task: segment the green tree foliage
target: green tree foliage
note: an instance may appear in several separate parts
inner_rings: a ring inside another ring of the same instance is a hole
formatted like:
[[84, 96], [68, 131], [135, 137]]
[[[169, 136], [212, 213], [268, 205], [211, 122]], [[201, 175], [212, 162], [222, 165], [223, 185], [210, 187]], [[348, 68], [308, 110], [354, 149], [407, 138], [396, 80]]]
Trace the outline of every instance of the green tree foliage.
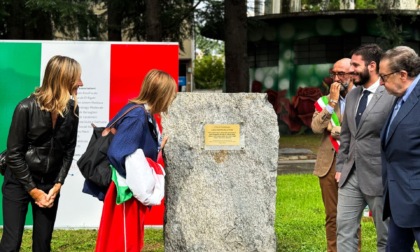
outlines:
[[328, 9], [329, 8], [331, 10], [339, 10], [340, 8], [340, 0], [330, 0], [329, 5]]
[[377, 7], [377, 1], [375, 0], [356, 0], [355, 3], [355, 8], [358, 9], [376, 9]]
[[210, 38], [217, 40], [224, 40], [224, 2], [216, 0], [208, 0], [203, 3], [201, 8], [196, 10], [196, 21], [195, 23], [201, 35], [205, 37]]
[[[406, 34], [401, 29], [401, 20], [397, 15], [395, 11], [390, 8], [390, 3], [386, 2], [379, 2], [377, 6], [377, 20], [376, 24], [378, 28], [383, 39], [380, 44], [381, 47], [386, 50], [393, 47], [400, 45], [404, 42]], [[414, 15], [412, 21], [415, 21], [416, 17]]]
[[204, 54], [202, 55], [224, 55], [224, 45], [223, 41], [211, 39], [205, 37], [198, 33], [197, 33], [195, 37], [196, 47], [198, 49]]
[[[302, 10], [307, 11], [318, 11], [323, 10], [332, 11], [339, 10], [340, 8], [340, 0], [302, 0], [301, 2]], [[377, 5], [377, 0], [356, 0], [355, 3], [355, 8], [358, 9], [376, 9]]]
[[[193, 0], [173, 0], [171, 1], [160, 1], [161, 4], [160, 21], [162, 29], [162, 36], [160, 41], [182, 41], [183, 39], [190, 38], [192, 34], [192, 28], [191, 24], [193, 19], [194, 8], [193, 4]], [[146, 30], [144, 19], [144, 12], [131, 10], [129, 15], [126, 18], [125, 23], [127, 24], [125, 28], [128, 29], [128, 34], [131, 38], [135, 38], [140, 41], [145, 40]], [[131, 29], [127, 25], [131, 23], [134, 24]], [[143, 1], [138, 1], [140, 6]], [[133, 0], [127, 0], [130, 2]]]
[[197, 89], [217, 89], [221, 88], [224, 81], [224, 77], [225, 73], [224, 68], [224, 63], [222, 58], [217, 56], [208, 55], [204, 55], [204, 56], [195, 60], [194, 77], [195, 84]]
[[[0, 38], [5, 39], [54, 39], [58, 33], [64, 39], [87, 40], [104, 40], [100, 35], [108, 31], [108, 38], [112, 41], [120, 41], [124, 38], [129, 40], [148, 41], [175, 41], [179, 42], [192, 36], [194, 12], [197, 7], [203, 0], [164, 0], [158, 1], [152, 0], [34, 0], [0, 0], [0, 21], [2, 25], [0, 29]], [[154, 32], [151, 27], [160, 27], [160, 32]], [[145, 15], [151, 13], [155, 15]]]
[[249, 92], [249, 83], [247, 53], [247, 27], [248, 23], [247, 12], [247, 1], [229, 0], [222, 1], [218, 0], [207, 0], [205, 5], [202, 9], [203, 11], [198, 13], [198, 22], [196, 22], [202, 35], [209, 38], [225, 41], [225, 46], [226, 92], [230, 93], [245, 92]]
[[[124, 35], [128, 40], [147, 41], [177, 41], [182, 45], [182, 40], [187, 39], [192, 37], [194, 27], [192, 25], [194, 17], [194, 13], [197, 7], [203, 0], [197, 0], [194, 5], [194, 0], [163, 0], [159, 1], [149, 0], [107, 0], [102, 2], [105, 4], [107, 11], [103, 14], [112, 18], [108, 20], [108, 32], [110, 40], [120, 40]], [[156, 27], [160, 28], [158, 32], [150, 31]]]
[[98, 20], [91, 7], [93, 1], [77, 0], [70, 1], [66, 0], [0, 0], [0, 22], [2, 22], [0, 29], [0, 38], [5, 39], [54, 39], [54, 32], [58, 32], [65, 36], [69, 36], [86, 38], [88, 34], [95, 37], [97, 34]]

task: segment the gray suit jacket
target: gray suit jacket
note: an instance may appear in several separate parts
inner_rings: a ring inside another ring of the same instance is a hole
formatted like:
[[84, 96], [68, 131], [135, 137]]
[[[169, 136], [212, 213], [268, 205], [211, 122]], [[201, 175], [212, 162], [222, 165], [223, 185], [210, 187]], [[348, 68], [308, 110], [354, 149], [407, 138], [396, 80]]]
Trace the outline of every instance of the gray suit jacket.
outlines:
[[337, 172], [341, 172], [341, 177], [339, 183], [339, 187], [344, 186], [352, 170], [354, 165], [357, 170], [357, 177], [360, 189], [365, 194], [371, 196], [382, 196], [383, 192], [382, 179], [381, 173], [382, 169], [381, 162], [381, 147], [380, 132], [394, 104], [395, 97], [388, 94], [383, 86], [379, 86], [371, 99], [360, 120], [359, 128], [356, 127], [355, 116], [359, 98], [361, 97], [363, 88], [359, 86], [347, 94], [346, 101], [346, 106], [343, 118], [340, 140], [341, 138], [341, 143], [337, 159], [336, 168]]

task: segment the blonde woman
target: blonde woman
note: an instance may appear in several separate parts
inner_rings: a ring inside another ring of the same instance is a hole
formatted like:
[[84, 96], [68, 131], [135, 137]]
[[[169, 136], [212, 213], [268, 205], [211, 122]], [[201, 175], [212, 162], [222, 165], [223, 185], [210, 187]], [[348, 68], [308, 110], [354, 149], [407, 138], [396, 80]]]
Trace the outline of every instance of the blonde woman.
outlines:
[[158, 70], [150, 70], [144, 79], [139, 96], [133, 99], [112, 119], [110, 123], [134, 106], [138, 106], [126, 114], [123, 119], [118, 121], [115, 127], [117, 131], [108, 150], [108, 155], [113, 171], [112, 182], [106, 194], [96, 246], [96, 251], [100, 252], [115, 251], [141, 251], [143, 246], [144, 224], [144, 218], [149, 206], [160, 204], [162, 197], [154, 197], [157, 195], [148, 195], [144, 196], [137, 186], [153, 183], [153, 181], [148, 180], [146, 175], [138, 171], [144, 169], [149, 171], [153, 167], [162, 178], [163, 169], [158, 164], [158, 156], [166, 141], [162, 139], [154, 119], [154, 116], [167, 111], [177, 93], [177, 85], [175, 81], [168, 73]]
[[8, 136], [7, 147], [8, 152], [6, 160], [7, 166], [2, 189], [3, 197], [3, 233], [0, 245], [0, 251], [19, 251], [21, 244], [26, 215], [29, 203], [32, 207], [33, 225], [33, 238], [32, 251], [46, 252], [51, 250], [51, 241], [58, 205], [60, 190], [64, 182], [71, 164], [75, 150], [78, 125], [77, 89], [83, 85], [81, 78], [81, 68], [78, 62], [71, 58], [63, 56], [54, 56], [49, 61], [46, 67], [42, 84], [35, 92], [18, 104], [14, 112]]

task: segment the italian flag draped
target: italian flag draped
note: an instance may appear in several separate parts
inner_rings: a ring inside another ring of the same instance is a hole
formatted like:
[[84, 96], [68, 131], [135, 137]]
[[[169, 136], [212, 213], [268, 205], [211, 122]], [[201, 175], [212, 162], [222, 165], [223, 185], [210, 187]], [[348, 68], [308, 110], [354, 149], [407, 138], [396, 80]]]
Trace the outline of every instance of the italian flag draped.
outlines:
[[165, 173], [162, 167], [163, 159], [158, 158], [159, 163], [145, 157], [142, 150], [138, 149], [137, 151], [127, 157], [125, 162], [126, 170], [126, 179], [120, 175], [112, 165], [112, 181], [105, 197], [103, 209], [97, 238], [95, 251], [100, 252], [118, 252], [141, 251], [144, 243], [144, 233], [145, 215], [151, 209], [148, 206], [160, 204], [164, 195], [164, 177]]
[[[328, 96], [322, 96], [316, 101], [315, 105], [315, 109], [319, 112], [320, 112], [327, 106], [328, 102]], [[332, 126], [340, 126], [339, 118], [338, 117], [334, 110], [331, 116], [331, 122]], [[337, 140], [332, 137], [330, 133], [330, 135], [329, 138], [336, 152], [338, 152], [340, 144], [340, 141]]]
[[119, 205], [115, 204], [118, 192], [117, 191], [116, 184], [112, 182], [106, 194], [103, 207], [101, 221], [96, 242], [95, 252], [116, 252], [139, 251], [143, 248], [144, 240], [143, 242], [144, 232], [145, 216], [148, 211], [148, 208], [133, 197]]

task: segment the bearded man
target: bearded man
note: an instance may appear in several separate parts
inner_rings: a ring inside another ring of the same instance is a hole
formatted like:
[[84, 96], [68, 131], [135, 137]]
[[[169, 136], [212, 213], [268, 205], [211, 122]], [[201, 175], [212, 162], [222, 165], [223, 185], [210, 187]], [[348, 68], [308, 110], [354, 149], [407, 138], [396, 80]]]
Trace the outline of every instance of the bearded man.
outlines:
[[338, 183], [337, 228], [337, 248], [339, 252], [356, 252], [358, 248], [358, 237], [357, 233], [365, 207], [369, 205], [375, 225], [377, 236], [377, 251], [385, 251], [386, 247], [388, 230], [388, 221], [382, 221], [383, 205], [382, 198], [383, 194], [380, 140], [380, 132], [393, 106], [395, 98], [387, 93], [384, 87], [380, 86], [379, 69], [379, 62], [383, 52], [377, 44], [365, 44], [352, 51], [350, 72], [353, 72], [353, 82], [356, 87], [347, 94], [345, 108], [340, 137], [341, 142], [337, 158], [335, 177]]

